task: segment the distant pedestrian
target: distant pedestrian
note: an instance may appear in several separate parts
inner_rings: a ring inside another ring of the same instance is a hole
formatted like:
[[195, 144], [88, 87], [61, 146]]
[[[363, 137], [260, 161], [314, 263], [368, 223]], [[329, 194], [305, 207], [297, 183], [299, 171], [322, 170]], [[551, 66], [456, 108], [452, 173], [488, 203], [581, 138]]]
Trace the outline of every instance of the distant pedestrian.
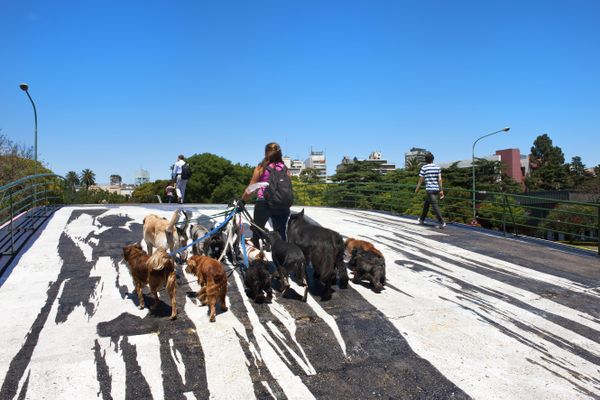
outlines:
[[174, 194], [175, 192], [175, 186], [174, 182], [170, 182], [166, 188], [165, 188], [167, 203], [172, 203]]
[[173, 177], [176, 183], [175, 189], [177, 197], [177, 203], [183, 204], [184, 202], [186, 186], [191, 174], [191, 170], [185, 159], [184, 155], [179, 155], [177, 161], [174, 165], [173, 172]]
[[434, 157], [432, 153], [428, 152], [425, 156], [426, 164], [421, 167], [419, 174], [419, 180], [415, 190], [417, 194], [424, 180], [425, 184], [425, 188], [427, 196], [424, 202], [422, 214], [418, 220], [419, 224], [424, 224], [424, 221], [429, 211], [430, 204], [438, 221], [438, 228], [445, 228], [446, 224], [441, 214], [439, 207], [439, 200], [444, 198], [441, 169], [439, 166], [433, 163]]

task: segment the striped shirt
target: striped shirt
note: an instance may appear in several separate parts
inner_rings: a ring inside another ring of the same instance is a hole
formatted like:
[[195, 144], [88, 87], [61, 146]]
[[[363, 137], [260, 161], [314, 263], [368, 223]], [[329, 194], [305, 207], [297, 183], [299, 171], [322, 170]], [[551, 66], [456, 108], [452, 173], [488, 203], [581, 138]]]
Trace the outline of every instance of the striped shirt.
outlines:
[[441, 175], [441, 168], [437, 165], [433, 163], [422, 165], [419, 175], [420, 177], [424, 177], [425, 184], [425, 188], [427, 192], [439, 192], [440, 188], [438, 180]]

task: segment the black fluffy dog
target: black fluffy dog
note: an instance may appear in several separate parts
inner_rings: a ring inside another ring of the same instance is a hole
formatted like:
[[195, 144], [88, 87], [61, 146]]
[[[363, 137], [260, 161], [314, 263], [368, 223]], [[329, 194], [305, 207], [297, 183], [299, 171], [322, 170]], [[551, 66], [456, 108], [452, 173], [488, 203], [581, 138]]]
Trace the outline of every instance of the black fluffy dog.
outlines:
[[[207, 238], [203, 242], [202, 249], [204, 254], [212, 258], [217, 259], [221, 256], [226, 244], [226, 238], [223, 230], [219, 230]], [[215, 227], [210, 227], [207, 231], [211, 231]]]
[[273, 260], [276, 265], [282, 289], [283, 296], [289, 288], [288, 278], [290, 273], [294, 273], [298, 284], [305, 287], [304, 293], [302, 299], [305, 302], [307, 298], [308, 285], [307, 285], [305, 268], [306, 262], [304, 255], [301, 249], [295, 244], [283, 241], [279, 233], [271, 230], [267, 235], [268, 241], [270, 242]]
[[327, 300], [331, 298], [331, 284], [335, 283], [336, 275], [336, 271], [339, 278], [338, 284], [340, 288], [347, 288], [348, 284], [348, 277], [346, 268], [343, 261], [345, 248], [343, 240], [341, 235], [335, 231], [312, 224], [307, 221], [304, 216], [304, 209], [300, 213], [292, 214], [289, 219], [287, 231], [287, 235], [288, 241], [297, 245], [302, 250], [307, 264], [309, 261], [313, 267], [315, 279], [318, 279], [323, 285], [321, 293], [321, 300]]
[[353, 283], [359, 283], [363, 280], [368, 280], [371, 284], [374, 292], [378, 293], [382, 290], [385, 283], [385, 259], [380, 255], [370, 251], [367, 251], [361, 248], [353, 248], [348, 267], [354, 272]]
[[272, 298], [271, 276], [269, 270], [269, 263], [266, 259], [264, 253], [260, 252], [256, 258], [250, 262], [244, 276], [244, 282], [246, 289], [246, 293], [250, 299], [254, 300], [256, 303], [271, 302]]

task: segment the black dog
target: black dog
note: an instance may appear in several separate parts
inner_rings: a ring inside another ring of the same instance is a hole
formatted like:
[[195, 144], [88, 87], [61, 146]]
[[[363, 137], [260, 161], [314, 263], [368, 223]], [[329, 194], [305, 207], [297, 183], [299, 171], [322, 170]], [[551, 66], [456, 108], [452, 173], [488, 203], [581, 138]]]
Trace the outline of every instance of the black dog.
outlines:
[[304, 216], [304, 209], [300, 213], [292, 214], [289, 219], [287, 231], [287, 235], [288, 241], [297, 245], [303, 252], [306, 262], [312, 264], [314, 272], [314, 277], [320, 281], [323, 285], [321, 296], [321, 300], [327, 300], [331, 298], [331, 284], [335, 283], [336, 275], [336, 270], [339, 277], [338, 284], [340, 288], [347, 288], [348, 284], [348, 277], [346, 268], [343, 261], [345, 249], [344, 243], [341, 235], [335, 231], [312, 224], [307, 221]]
[[272, 297], [271, 276], [269, 270], [269, 263], [266, 259], [263, 252], [260, 252], [256, 258], [251, 261], [244, 275], [244, 283], [246, 287], [246, 293], [250, 299], [254, 300], [257, 303], [265, 302], [265, 293], [266, 295], [266, 301], [271, 303]]
[[288, 277], [290, 273], [294, 273], [296, 277], [296, 282], [300, 285], [305, 287], [304, 294], [301, 301], [305, 302], [307, 298], [308, 285], [306, 279], [305, 267], [306, 261], [302, 250], [295, 244], [283, 241], [279, 233], [275, 231], [272, 231], [267, 233], [268, 241], [270, 242], [273, 260], [277, 268], [278, 273], [282, 288], [282, 295], [284, 295], [289, 287]]
[[351, 258], [348, 265], [350, 269], [354, 272], [353, 283], [359, 283], [363, 280], [368, 280], [371, 284], [374, 292], [378, 293], [382, 290], [385, 283], [385, 260], [382, 256], [358, 247], [352, 250]]
[[[221, 255], [224, 249], [225, 249], [226, 241], [225, 235], [222, 229], [221, 229], [210, 236], [203, 241], [202, 249], [205, 255], [215, 259], [218, 259]], [[210, 227], [207, 231], [211, 231], [215, 227]]]

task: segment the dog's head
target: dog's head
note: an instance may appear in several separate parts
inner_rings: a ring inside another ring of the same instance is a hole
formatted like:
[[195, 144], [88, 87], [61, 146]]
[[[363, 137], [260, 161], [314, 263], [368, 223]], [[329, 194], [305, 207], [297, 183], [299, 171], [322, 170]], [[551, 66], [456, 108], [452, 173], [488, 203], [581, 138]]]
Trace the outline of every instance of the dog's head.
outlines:
[[197, 271], [199, 264], [199, 256], [192, 256], [187, 259], [185, 272], [197, 275]]
[[123, 255], [126, 260], [128, 260], [133, 256], [136, 254], [141, 254], [145, 253], [142, 247], [139, 243], [135, 243], [123, 247]]
[[298, 213], [292, 213], [289, 217], [287, 227], [288, 240], [289, 240], [290, 232], [293, 232], [295, 227], [304, 222], [305, 222], [304, 213], [304, 209]]
[[214, 258], [220, 256], [223, 251], [225, 247], [225, 241], [221, 232], [217, 232], [211, 236], [204, 241], [204, 252], [208, 255]]
[[274, 245], [272, 244], [276, 242], [282, 240], [281, 235], [276, 231], [267, 231], [267, 233], [266, 237], [269, 244]]
[[366, 251], [359, 247], [355, 247], [352, 253], [353, 258], [358, 268], [372, 275], [374, 284], [373, 290], [378, 293], [383, 289], [383, 285], [385, 282], [385, 259], [382, 257], [370, 251]]

